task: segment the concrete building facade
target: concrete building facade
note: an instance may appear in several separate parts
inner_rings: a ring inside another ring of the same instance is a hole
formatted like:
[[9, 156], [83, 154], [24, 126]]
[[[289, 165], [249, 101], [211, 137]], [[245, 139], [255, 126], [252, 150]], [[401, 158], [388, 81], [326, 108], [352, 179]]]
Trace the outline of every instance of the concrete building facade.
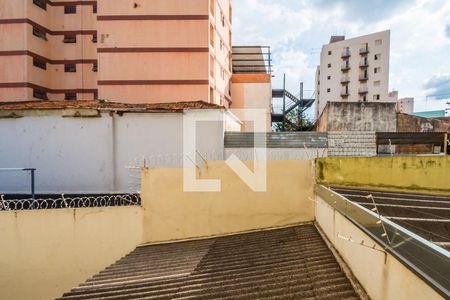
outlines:
[[232, 9], [231, 0], [144, 0], [139, 2], [128, 0], [117, 2], [102, 0], [92, 1], [0, 0], [1, 7], [0, 18], [0, 101], [43, 100], [89, 100], [97, 98], [130, 103], [154, 103], [203, 100], [227, 106], [231, 103], [231, 63]]
[[[5, 168], [27, 167], [36, 168], [36, 193], [44, 194], [63, 193], [87, 194], [94, 193], [136, 193], [140, 186], [139, 166], [179, 167], [183, 165], [183, 157], [184, 117], [223, 117], [225, 122], [197, 122], [197, 134], [208, 138], [196, 139], [196, 149], [203, 158], [211, 160], [223, 159], [224, 145], [224, 130], [237, 122], [228, 111], [218, 106], [201, 102], [190, 102], [167, 104], [154, 104], [150, 107], [133, 104], [127, 105], [94, 101], [53, 101], [47, 102], [31, 101], [26, 104], [20, 103], [12, 103], [8, 105], [0, 105], [0, 135], [5, 142], [0, 144], [0, 167]], [[29, 174], [25, 172], [0, 172], [0, 194], [29, 193]], [[193, 162], [202, 163], [201, 158], [191, 154]]]
[[410, 114], [414, 112], [414, 98], [412, 97], [404, 97], [406, 98], [402, 98], [397, 101], [397, 107], [396, 105], [397, 112], [406, 114]]
[[328, 102], [389, 102], [390, 98], [388, 96], [389, 80], [390, 32], [389, 30], [346, 40], [344, 36], [333, 36], [328, 44], [323, 46], [321, 54], [320, 66], [317, 67], [316, 76], [316, 107], [315, 118], [318, 119]]

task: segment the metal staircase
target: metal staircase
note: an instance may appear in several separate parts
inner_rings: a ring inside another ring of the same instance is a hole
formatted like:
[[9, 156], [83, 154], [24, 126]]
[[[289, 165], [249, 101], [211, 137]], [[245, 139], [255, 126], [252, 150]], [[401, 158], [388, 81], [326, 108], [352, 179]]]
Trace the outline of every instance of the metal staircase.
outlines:
[[[286, 127], [286, 124], [293, 126], [299, 131], [304, 131], [304, 124], [302, 124], [303, 118], [302, 118], [305, 111], [312, 106], [316, 99], [309, 99], [303, 98], [303, 83], [300, 84], [300, 96], [299, 98], [294, 95], [285, 89], [285, 77], [283, 83], [283, 89], [272, 89], [272, 99], [281, 98], [283, 99], [283, 105], [281, 111], [275, 111], [272, 105], [272, 123], [277, 122], [282, 122], [282, 130], [284, 131]], [[297, 108], [297, 120], [291, 120], [288, 116], [289, 112], [290, 113]]]

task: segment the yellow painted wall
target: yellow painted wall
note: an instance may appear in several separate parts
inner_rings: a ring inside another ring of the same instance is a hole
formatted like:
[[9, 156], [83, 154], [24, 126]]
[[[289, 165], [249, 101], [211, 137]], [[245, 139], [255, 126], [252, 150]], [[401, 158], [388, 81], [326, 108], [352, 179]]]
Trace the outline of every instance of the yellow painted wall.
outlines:
[[377, 190], [381, 190], [385, 189], [403, 191], [413, 191], [436, 194], [450, 194], [450, 156], [405, 156], [403, 157], [396, 156], [392, 157], [373, 157], [369, 158], [361, 157], [353, 157], [341, 158], [335, 157], [321, 158], [317, 159], [316, 163], [317, 173], [317, 182], [324, 185], [363, 188]]
[[144, 169], [142, 173], [142, 190], [141, 194], [144, 210], [144, 242], [158, 242], [211, 236], [286, 225], [314, 220], [313, 184], [314, 180], [312, 160], [294, 160], [290, 161], [268, 161], [267, 176], [267, 192], [254, 192], [222, 161], [208, 162], [208, 168], [202, 166], [197, 178], [201, 179], [222, 179], [221, 192], [183, 192], [183, 174], [181, 168], [151, 169]]
[[26, 299], [54, 299], [100, 271], [131, 251], [141, 242], [142, 234], [142, 210], [140, 206], [124, 207], [40, 210], [32, 211], [0, 212], [0, 299], [13, 299], [17, 300]]
[[[363, 240], [365, 245], [376, 245], [376, 249], [384, 249], [379, 245], [344, 216], [335, 210], [322, 199], [316, 195], [316, 204], [315, 208], [316, 220], [320, 227], [344, 260], [365, 290], [371, 299], [376, 300], [442, 299], [438, 293], [399, 261], [391, 255], [365, 247], [358, 244]], [[338, 234], [344, 237], [351, 237], [355, 243], [339, 238]]]

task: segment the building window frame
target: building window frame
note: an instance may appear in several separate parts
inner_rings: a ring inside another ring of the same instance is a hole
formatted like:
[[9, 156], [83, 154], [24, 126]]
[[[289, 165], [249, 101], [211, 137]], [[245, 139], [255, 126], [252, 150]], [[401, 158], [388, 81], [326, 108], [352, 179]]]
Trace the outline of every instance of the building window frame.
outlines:
[[33, 89], [33, 97], [41, 100], [48, 100], [47, 92], [39, 89]]
[[73, 101], [77, 100], [77, 93], [75, 92], [67, 92], [69, 93], [65, 93], [65, 100]]
[[34, 66], [41, 69], [46, 70], [47, 68], [46, 64], [48, 64], [45, 61], [35, 57], [33, 57], [33, 66]]
[[67, 34], [65, 35], [64, 36], [63, 43], [76, 43], [77, 41], [77, 36], [74, 34]]
[[45, 0], [33, 0], [33, 4], [44, 10], [47, 10], [47, 1]]
[[98, 72], [98, 63], [94, 63], [92, 67], [92, 71], [94, 72]]
[[34, 26], [33, 25], [32, 30], [33, 35], [43, 40], [48, 41], [46, 34], [46, 32], [45, 32]]
[[76, 14], [77, 12], [77, 6], [75, 5], [64, 5], [64, 14]]
[[77, 71], [76, 68], [76, 64], [72, 63], [68, 64], [64, 64], [64, 72], [67, 73], [73, 73]]

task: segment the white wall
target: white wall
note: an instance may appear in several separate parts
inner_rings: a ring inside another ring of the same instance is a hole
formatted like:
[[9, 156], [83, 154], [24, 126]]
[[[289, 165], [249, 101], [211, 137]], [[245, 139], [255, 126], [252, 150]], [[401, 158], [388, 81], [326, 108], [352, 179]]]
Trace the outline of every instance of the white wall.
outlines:
[[[40, 113], [40, 116], [26, 116], [18, 119], [8, 118], [0, 118], [0, 168], [23, 167], [36, 168], [36, 193], [94, 193], [117, 192], [137, 192], [140, 187], [140, 177], [139, 170], [131, 170], [127, 166], [142, 166], [145, 160], [147, 165], [170, 166], [181, 166], [183, 156], [183, 113], [126, 113], [121, 116], [107, 112], [96, 118], [82, 118], [62, 117], [61, 111], [56, 112]], [[223, 155], [223, 122], [200, 122], [197, 126], [197, 149], [206, 159], [221, 159]], [[0, 172], [0, 193], [29, 193], [30, 179], [28, 173], [18, 172]], [[211, 114], [215, 111], [201, 111], [191, 110], [188, 114]]]
[[[324, 45], [321, 52], [320, 72], [316, 71], [316, 87], [318, 92], [316, 104], [316, 118], [318, 118], [325, 107], [327, 102], [339, 101], [358, 102], [363, 98], [359, 94], [359, 87], [364, 86], [368, 86], [368, 92], [366, 95], [367, 102], [375, 102], [374, 95], [380, 95], [380, 102], [385, 102], [390, 101], [388, 96], [389, 82], [390, 42], [390, 31], [388, 30]], [[367, 42], [370, 51], [367, 55], [369, 65], [367, 69], [368, 73], [368, 78], [367, 82], [360, 82], [359, 77], [361, 70], [359, 65], [362, 60], [359, 50]], [[344, 61], [342, 57], [342, 53], [346, 47], [350, 48], [351, 55], [348, 59], [350, 63], [350, 70], [346, 72], [341, 71], [341, 67]], [[341, 97], [341, 91], [343, 88], [341, 81], [342, 76], [348, 76], [350, 80], [349, 85], [349, 95], [346, 99]], [[375, 74], [373, 69], [377, 67], [381, 68], [381, 72]], [[382, 56], [376, 61], [374, 57], [376, 53]], [[376, 40], [382, 40], [382, 45], [376, 45]], [[376, 81], [380, 82], [379, 86], [375, 86]], [[331, 64], [330, 69], [327, 64]], [[331, 76], [330, 80], [327, 76]], [[330, 92], [326, 91], [330, 88]], [[317, 84], [320, 80], [320, 85]]]

